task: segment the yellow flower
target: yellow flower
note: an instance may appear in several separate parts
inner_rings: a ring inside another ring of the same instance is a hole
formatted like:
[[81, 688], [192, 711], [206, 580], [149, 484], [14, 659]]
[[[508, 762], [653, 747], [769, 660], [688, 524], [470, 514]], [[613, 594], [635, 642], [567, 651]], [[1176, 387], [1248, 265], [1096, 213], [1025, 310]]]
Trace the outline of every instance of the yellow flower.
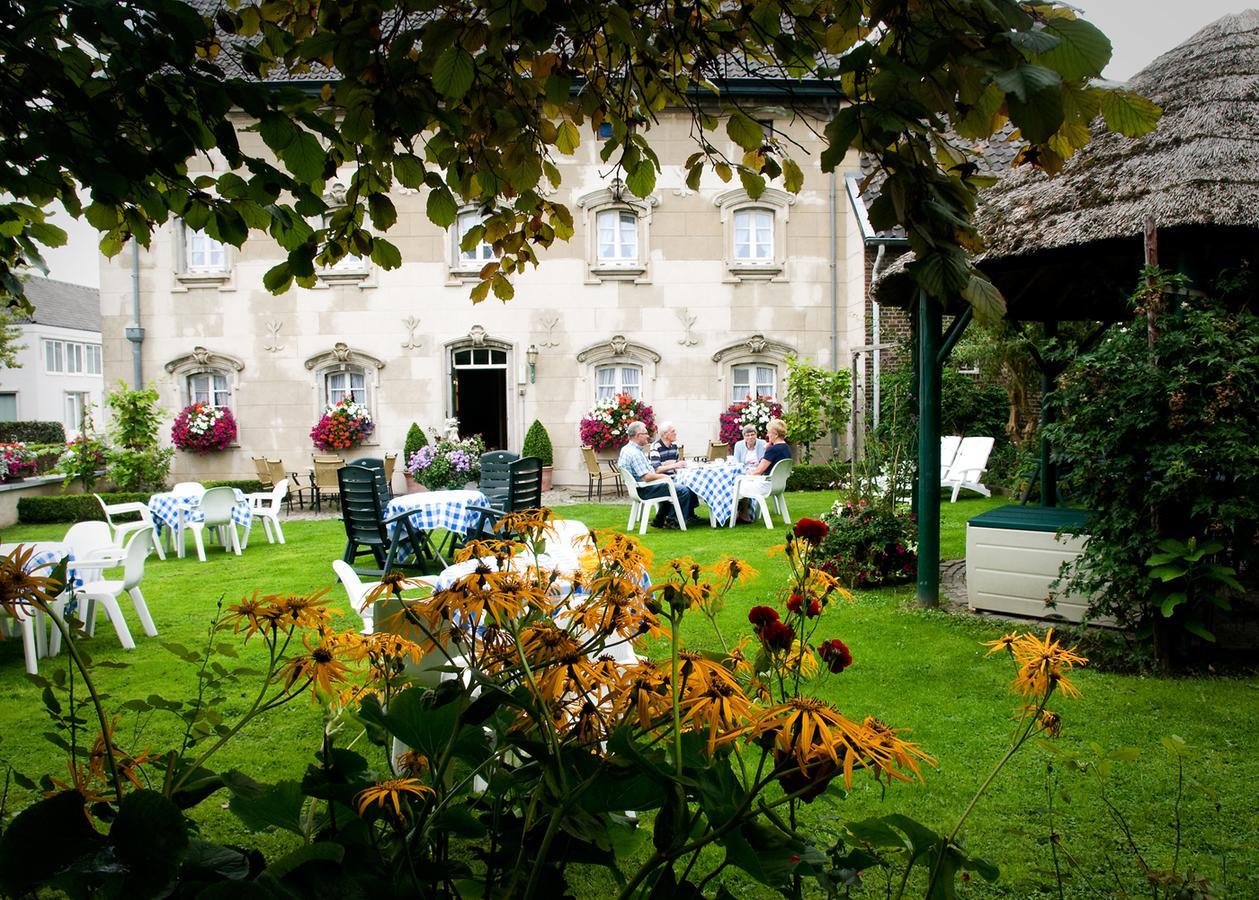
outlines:
[[758, 575], [757, 571], [744, 561], [731, 557], [726, 557], [710, 567], [709, 571], [717, 578], [732, 583], [744, 583]]
[[1029, 632], [1016, 639], [1011, 646], [1011, 651], [1019, 668], [1012, 686], [1014, 691], [1026, 698], [1035, 699], [1046, 698], [1055, 689], [1069, 697], [1079, 697], [1079, 691], [1065, 675], [1068, 670], [1087, 664], [1087, 659], [1075, 653], [1075, 647], [1066, 648], [1052, 638], [1053, 633], [1051, 628], [1043, 639]]
[[722, 664], [737, 676], [750, 677], [754, 675], [754, 668], [745, 651], [752, 640], [751, 636], [745, 635], [736, 645], [728, 650]]
[[[54, 601], [64, 588], [64, 583], [58, 579], [47, 575], [37, 575], [26, 570], [35, 567], [30, 564], [37, 548], [31, 545], [19, 545], [9, 556], [0, 557], [0, 606], [6, 614], [15, 618], [28, 617], [35, 608], [45, 608]], [[37, 568], [55, 568], [55, 562]]]
[[669, 686], [669, 675], [651, 660], [642, 660], [635, 665], [629, 666], [622, 671], [614, 692], [613, 705], [619, 717], [636, 721], [639, 727], [646, 730], [655, 726], [656, 722], [671, 712], [672, 702]]
[[735, 681], [713, 680], [705, 684], [687, 688], [680, 704], [684, 724], [696, 731], [707, 729], [708, 733], [706, 752], [711, 755], [717, 744], [732, 740], [743, 732], [753, 708], [751, 703]]
[[724, 666], [709, 659], [698, 652], [683, 649], [679, 653], [679, 675], [683, 692], [702, 691], [715, 684], [720, 684], [736, 688], [738, 684], [732, 672]]
[[388, 811], [387, 804], [391, 805], [395, 816], [405, 822], [406, 817], [402, 807], [412, 798], [419, 800], [435, 796], [435, 791], [415, 778], [403, 778], [386, 780], [361, 791], [356, 795], [357, 807], [360, 816], [364, 814], [368, 807], [374, 804]]
[[818, 660], [813, 650], [801, 641], [795, 640], [789, 652], [780, 654], [776, 653], [772, 655], [771, 662], [776, 672], [783, 678], [792, 677], [798, 669], [802, 677], [810, 679], [817, 675], [819, 668]]
[[312, 700], [316, 700], [321, 696], [327, 697], [335, 694], [334, 685], [345, 682], [348, 667], [336, 657], [336, 641], [324, 640], [313, 646], [307, 636], [303, 641], [307, 652], [290, 660], [284, 671], [286, 689], [291, 688], [300, 681], [306, 679], [312, 691]]
[[1019, 638], [1018, 632], [1011, 632], [996, 640], [985, 642], [981, 645], [990, 648], [987, 653], [986, 656], [1006, 650], [1012, 652], [1013, 645]]
[[935, 765], [934, 758], [925, 753], [918, 745], [901, 739], [897, 733], [904, 729], [894, 729], [873, 717], [867, 717], [862, 724], [868, 735], [866, 743], [867, 760], [877, 779], [880, 773], [906, 781], [910, 780], [900, 769], [908, 769], [922, 781], [921, 774], [916, 763], [915, 759]]
[[397, 768], [406, 775], [414, 777], [430, 770], [430, 765], [426, 755], [414, 750], [407, 750], [400, 755], [397, 760]]

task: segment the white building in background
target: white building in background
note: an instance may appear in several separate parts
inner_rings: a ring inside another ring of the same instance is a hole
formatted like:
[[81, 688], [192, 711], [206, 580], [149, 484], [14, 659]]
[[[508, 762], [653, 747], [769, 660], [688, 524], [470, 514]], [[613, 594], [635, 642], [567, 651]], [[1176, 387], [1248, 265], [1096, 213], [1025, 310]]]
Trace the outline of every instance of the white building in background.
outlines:
[[98, 289], [32, 276], [26, 283], [26, 293], [36, 309], [32, 317], [17, 324], [23, 347], [17, 354], [18, 368], [0, 369], [0, 421], [57, 421], [63, 423], [68, 437], [78, 434], [84, 410], [90, 403], [98, 429], [102, 424], [99, 413], [104, 386], [102, 362], [100, 301]]

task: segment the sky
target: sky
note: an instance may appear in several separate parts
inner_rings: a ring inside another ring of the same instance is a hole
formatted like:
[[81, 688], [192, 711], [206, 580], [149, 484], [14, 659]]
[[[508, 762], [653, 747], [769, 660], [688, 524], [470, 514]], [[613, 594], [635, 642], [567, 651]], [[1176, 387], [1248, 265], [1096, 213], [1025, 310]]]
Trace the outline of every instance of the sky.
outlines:
[[[1112, 60], [1104, 73], [1107, 78], [1118, 81], [1127, 80], [1160, 55], [1181, 43], [1201, 28], [1222, 16], [1259, 5], [1259, 0], [1194, 0], [1188, 3], [1181, 0], [1075, 0], [1074, 6], [1111, 38], [1113, 49]], [[67, 247], [47, 251], [46, 257], [52, 278], [93, 287], [99, 287], [99, 256], [96, 250], [96, 233], [86, 222], [74, 220], [63, 213], [53, 220], [69, 232]]]

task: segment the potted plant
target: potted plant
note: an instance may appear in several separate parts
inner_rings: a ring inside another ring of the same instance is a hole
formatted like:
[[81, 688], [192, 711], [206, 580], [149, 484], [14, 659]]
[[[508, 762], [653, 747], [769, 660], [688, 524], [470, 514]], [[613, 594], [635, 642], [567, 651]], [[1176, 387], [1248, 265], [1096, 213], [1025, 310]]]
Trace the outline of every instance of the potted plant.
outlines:
[[326, 407], [323, 415], [311, 432], [311, 438], [316, 448], [327, 451], [344, 450], [356, 447], [374, 431], [374, 423], [366, 406], [351, 399], [344, 399]]
[[6, 482], [19, 481], [35, 472], [36, 460], [35, 454], [27, 448], [23, 442], [0, 444], [0, 478]]
[[176, 417], [172, 427], [172, 443], [180, 450], [202, 454], [223, 450], [232, 444], [237, 435], [237, 425], [229, 408], [209, 405], [203, 402], [195, 402], [185, 407]]
[[429, 441], [422, 429], [414, 421], [408, 429], [404, 443], [402, 458], [404, 476], [408, 493], [413, 493], [427, 489], [414, 479], [406, 468], [407, 463], [418, 450], [428, 445]]
[[522, 449], [522, 455], [537, 457], [542, 461], [542, 490], [551, 490], [553, 482], [553, 449], [548, 433], [540, 421], [535, 419], [527, 432]]
[[480, 457], [485, 451], [484, 443], [479, 434], [465, 439], [441, 438], [434, 444], [421, 447], [406, 461], [406, 470], [409, 476], [429, 490], [446, 490], [459, 489], [469, 482], [478, 480], [480, 476]]
[[619, 450], [627, 441], [626, 429], [631, 422], [636, 420], [644, 422], [650, 432], [655, 431], [654, 414], [651, 407], [627, 394], [622, 393], [596, 402], [580, 422], [579, 431], [582, 444], [597, 450]]

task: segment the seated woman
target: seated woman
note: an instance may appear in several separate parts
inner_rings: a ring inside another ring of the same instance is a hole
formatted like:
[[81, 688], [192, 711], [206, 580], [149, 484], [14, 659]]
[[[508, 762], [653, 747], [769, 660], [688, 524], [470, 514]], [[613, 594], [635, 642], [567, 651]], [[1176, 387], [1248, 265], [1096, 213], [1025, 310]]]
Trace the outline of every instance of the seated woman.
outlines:
[[[792, 458], [791, 449], [785, 438], [787, 430], [785, 422], [780, 419], [772, 419], [767, 425], [768, 441], [764, 453], [759, 462], [742, 481], [739, 491], [746, 496], [754, 494], [768, 497], [771, 487], [769, 479], [764, 477], [778, 461]], [[748, 512], [748, 501], [740, 500], [739, 521], [747, 523], [753, 521]]]
[[748, 472], [759, 464], [767, 447], [767, 441], [758, 438], [755, 426], [746, 424], [743, 429], [743, 440], [737, 443], [734, 448], [734, 460]]

